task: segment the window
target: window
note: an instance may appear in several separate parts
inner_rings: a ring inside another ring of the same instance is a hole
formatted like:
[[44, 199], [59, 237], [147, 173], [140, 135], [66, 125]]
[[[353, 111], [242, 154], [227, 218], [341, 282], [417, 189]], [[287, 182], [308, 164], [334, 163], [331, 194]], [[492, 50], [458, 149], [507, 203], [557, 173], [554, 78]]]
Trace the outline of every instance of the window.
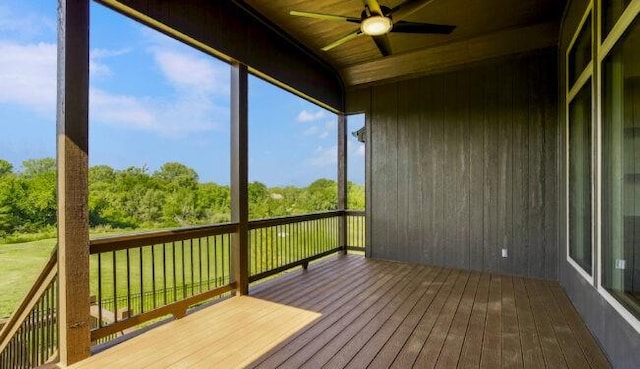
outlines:
[[591, 199], [592, 195], [591, 186], [592, 181], [591, 160], [592, 145], [591, 140], [591, 123], [592, 119], [591, 108], [591, 82], [586, 82], [569, 106], [569, 257], [591, 276], [592, 270], [592, 203]]
[[627, 7], [631, 0], [602, 0], [602, 35], [603, 41], [611, 30], [624, 11]]
[[592, 168], [593, 143], [592, 132], [592, 82], [593, 71], [590, 67], [592, 59], [592, 14], [589, 8], [584, 16], [583, 21], [567, 53], [567, 73], [568, 85], [567, 104], [568, 174], [568, 259], [587, 279], [592, 280], [593, 259], [592, 196], [593, 181]]
[[640, 318], [640, 51], [637, 46], [640, 42], [640, 23], [636, 22], [603, 62], [602, 107], [602, 268], [601, 283], [613, 296], [636, 316]]
[[569, 86], [572, 86], [576, 82], [591, 60], [592, 52], [592, 35], [591, 18], [589, 14], [588, 17], [582, 27], [571, 49], [570, 50], [568, 63], [569, 65]]

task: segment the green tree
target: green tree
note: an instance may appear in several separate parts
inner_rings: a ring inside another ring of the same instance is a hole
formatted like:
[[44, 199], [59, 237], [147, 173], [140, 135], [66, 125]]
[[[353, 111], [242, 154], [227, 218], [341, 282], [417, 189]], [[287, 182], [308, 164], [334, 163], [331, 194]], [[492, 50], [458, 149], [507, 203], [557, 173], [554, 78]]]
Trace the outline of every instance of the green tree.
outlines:
[[349, 181], [347, 185], [348, 190], [347, 191], [347, 203], [348, 201], [347, 207], [348, 209], [361, 210], [365, 210], [365, 190], [363, 185], [356, 184]]
[[212, 182], [200, 184], [198, 188], [198, 202], [197, 207], [201, 222], [206, 223], [213, 223], [226, 222], [230, 220], [230, 190], [228, 186], [219, 185]]
[[57, 168], [56, 166], [56, 162], [54, 158], [46, 157], [48, 158], [24, 160], [22, 163], [23, 170], [22, 175], [26, 177], [31, 177], [46, 173], [50, 173], [51, 172], [55, 173]]
[[6, 175], [14, 173], [13, 172], [13, 165], [7, 161], [2, 159], [0, 159], [0, 177], [2, 177]]
[[155, 172], [153, 176], [169, 185], [171, 189], [180, 189], [178, 188], [194, 190], [198, 187], [198, 174], [194, 169], [190, 168], [183, 164], [175, 162], [170, 162], [162, 165], [160, 169]]
[[335, 181], [327, 179], [318, 179], [311, 183], [306, 189], [306, 195], [304, 200], [306, 205], [306, 210], [311, 212], [316, 211], [334, 210], [337, 206], [337, 184]]
[[19, 184], [17, 178], [13, 175], [5, 175], [0, 177], [0, 236], [13, 233], [19, 229], [24, 217], [21, 213], [17, 205], [23, 202], [24, 193], [23, 189]]
[[[52, 158], [43, 158], [23, 161], [22, 166], [24, 170], [18, 177], [18, 185], [23, 189], [23, 196], [21, 201], [16, 206], [21, 216], [21, 223], [20, 227], [24, 231], [36, 232], [46, 227], [50, 227], [56, 224], [57, 195], [56, 192], [57, 183], [56, 172], [56, 161]], [[18, 191], [17, 186], [13, 189]]]

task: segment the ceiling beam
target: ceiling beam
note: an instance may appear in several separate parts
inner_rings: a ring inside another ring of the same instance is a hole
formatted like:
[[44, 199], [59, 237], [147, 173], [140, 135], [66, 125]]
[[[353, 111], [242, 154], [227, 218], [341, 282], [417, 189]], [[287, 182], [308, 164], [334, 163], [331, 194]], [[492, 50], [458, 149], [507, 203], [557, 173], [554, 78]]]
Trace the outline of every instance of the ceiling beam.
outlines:
[[382, 81], [404, 79], [451, 69], [460, 66], [498, 57], [540, 49], [556, 45], [558, 37], [558, 25], [554, 23], [544, 23], [531, 26], [511, 29], [448, 44], [390, 56], [373, 61], [349, 66], [341, 70], [343, 81], [348, 86], [372, 84]]

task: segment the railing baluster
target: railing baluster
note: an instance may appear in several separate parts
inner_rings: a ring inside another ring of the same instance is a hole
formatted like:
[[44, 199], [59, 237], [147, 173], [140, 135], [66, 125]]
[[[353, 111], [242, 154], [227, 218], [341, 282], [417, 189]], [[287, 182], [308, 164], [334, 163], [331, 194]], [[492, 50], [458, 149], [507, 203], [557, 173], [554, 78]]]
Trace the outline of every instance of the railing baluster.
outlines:
[[[127, 309], [130, 313], [132, 310], [132, 305], [131, 298], [132, 294], [131, 289], [131, 258], [130, 251], [128, 248], [126, 251], [126, 257], [127, 261], [126, 263], [126, 267], [127, 297], [126, 295], [127, 303]], [[114, 310], [113, 312], [116, 317], [116, 322], [119, 308], [117, 299], [114, 295]]]
[[176, 255], [176, 249], [175, 242], [172, 242], [172, 260], [173, 282], [173, 295], [171, 301], [173, 302], [178, 300], [177, 293], [177, 276]]
[[199, 293], [202, 293], [203, 282], [202, 275], [202, 255], [201, 238], [199, 238], [198, 241], [198, 255], [199, 275], [199, 290], [198, 288]]
[[144, 272], [144, 265], [143, 260], [144, 248], [139, 248], [139, 257], [140, 273], [140, 277], [139, 282], [140, 280], [140, 314], [144, 313], [144, 280], [143, 276]]
[[207, 266], [206, 264], [207, 270], [207, 290], [211, 289], [210, 284], [211, 279], [210, 266], [210, 237], [206, 237], [206, 254]]
[[98, 326], [100, 329], [103, 325], [102, 320], [102, 302], [103, 298], [102, 289], [102, 274], [103, 276], [102, 267], [102, 255], [100, 252], [97, 256], [97, 260], [98, 268], [97, 266], [98, 288], [98, 294], [97, 298], [98, 312]]
[[155, 246], [157, 245], [151, 245], [151, 264], [152, 268], [151, 270], [152, 274], [151, 281], [152, 283], [153, 309], [156, 309], [157, 305], [156, 300], [157, 293], [156, 295], [156, 283], [155, 262]]
[[214, 241], [214, 245], [213, 249], [214, 253], [214, 275], [215, 281], [214, 285], [217, 286], [219, 285], [218, 278], [218, 268], [217, 249], [218, 245], [217, 247], [218, 241], [217, 243], [218, 236], [214, 236], [213, 241]]
[[162, 254], [163, 274], [163, 302], [165, 306], [167, 303], [167, 281], [166, 258], [166, 243], [162, 243]]
[[[112, 256], [112, 265], [113, 281], [112, 279], [113, 285], [113, 296], [114, 306], [115, 322], [117, 322], [118, 321], [117, 314], [115, 314], [116, 309], [115, 304], [117, 300], [117, 274], [116, 255], [116, 251], [113, 251]], [[129, 265], [128, 256], [127, 257], [127, 274]], [[129, 289], [128, 289], [127, 293], [130, 294]], [[128, 277], [127, 279], [127, 287], [128, 285]]]
[[191, 287], [191, 295], [195, 294], [194, 293], [194, 267], [193, 246], [193, 242], [192, 238], [189, 242], [190, 263], [190, 283], [189, 283]]

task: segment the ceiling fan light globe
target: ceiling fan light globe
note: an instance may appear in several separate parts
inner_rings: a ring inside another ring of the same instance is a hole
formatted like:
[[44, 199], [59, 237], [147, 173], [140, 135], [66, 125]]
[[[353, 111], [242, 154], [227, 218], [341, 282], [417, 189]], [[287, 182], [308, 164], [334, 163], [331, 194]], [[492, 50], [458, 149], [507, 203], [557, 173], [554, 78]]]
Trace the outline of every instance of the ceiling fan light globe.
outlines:
[[361, 31], [365, 34], [371, 36], [377, 36], [385, 34], [389, 32], [392, 28], [393, 24], [390, 18], [382, 16], [372, 16], [365, 19], [361, 21]]

